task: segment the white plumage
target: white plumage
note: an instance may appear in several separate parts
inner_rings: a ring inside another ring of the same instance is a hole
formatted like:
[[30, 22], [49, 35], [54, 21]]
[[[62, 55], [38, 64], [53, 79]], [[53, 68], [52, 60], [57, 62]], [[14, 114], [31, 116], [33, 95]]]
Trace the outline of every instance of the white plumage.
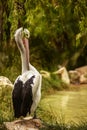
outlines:
[[12, 95], [13, 103], [14, 113], [15, 117], [26, 116], [26, 115], [29, 111], [30, 114], [35, 112], [36, 109], [40, 100], [41, 96], [41, 89], [42, 77], [40, 73], [38, 72], [36, 68], [29, 63], [29, 51], [27, 38], [31, 37], [30, 36], [30, 34], [28, 30], [26, 29], [23, 30], [23, 28], [20, 28], [16, 31], [15, 36], [15, 40], [19, 49], [21, 54], [22, 66], [22, 74], [18, 76], [16, 80], [15, 79], [14, 87]]

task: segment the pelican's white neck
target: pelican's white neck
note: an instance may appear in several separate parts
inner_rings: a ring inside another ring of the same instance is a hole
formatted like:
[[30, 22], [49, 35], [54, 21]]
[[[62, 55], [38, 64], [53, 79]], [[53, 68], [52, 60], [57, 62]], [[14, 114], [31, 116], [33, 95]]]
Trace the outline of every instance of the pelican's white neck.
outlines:
[[24, 47], [25, 45], [25, 51], [21, 51], [21, 55], [22, 65], [22, 74], [28, 70], [29, 70], [29, 50], [28, 39], [24, 38], [23, 41]]
[[22, 66], [22, 74], [25, 73], [28, 69], [29, 71], [29, 66], [27, 62], [26, 54], [22, 54], [21, 52], [21, 56]]
[[29, 50], [28, 39], [26, 38], [22, 38], [22, 34], [23, 28], [21, 28], [17, 30], [15, 34], [15, 40], [16, 42], [21, 55], [22, 67], [22, 74], [28, 70], [29, 70]]

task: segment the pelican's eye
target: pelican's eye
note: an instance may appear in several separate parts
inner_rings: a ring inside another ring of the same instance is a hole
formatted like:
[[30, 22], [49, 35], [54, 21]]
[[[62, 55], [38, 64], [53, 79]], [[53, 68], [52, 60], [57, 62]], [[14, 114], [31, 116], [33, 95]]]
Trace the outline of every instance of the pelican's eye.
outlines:
[[27, 40], [30, 36], [30, 32], [26, 29], [24, 29], [23, 33], [25, 34], [23, 36], [27, 38]]
[[27, 32], [25, 35], [26, 38], [29, 38], [29, 36]]

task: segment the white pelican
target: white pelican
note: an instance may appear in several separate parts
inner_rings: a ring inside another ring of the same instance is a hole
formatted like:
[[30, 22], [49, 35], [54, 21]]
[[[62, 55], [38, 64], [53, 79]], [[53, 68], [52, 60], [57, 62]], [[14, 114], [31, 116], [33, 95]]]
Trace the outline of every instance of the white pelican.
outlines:
[[29, 59], [29, 47], [28, 38], [30, 37], [30, 33], [27, 29], [23, 29], [22, 27], [18, 29], [17, 30], [15, 34], [15, 40], [21, 55], [22, 67], [22, 74], [18, 76], [15, 82], [14, 83], [14, 88], [12, 94], [13, 107], [14, 111], [14, 115], [17, 119], [18, 118], [22, 116], [24, 117], [28, 114], [27, 113], [31, 114], [34, 113], [34, 118], [36, 115], [36, 111], [35, 111], [41, 98], [41, 88], [42, 78], [41, 74], [37, 71], [35, 67], [30, 64]]

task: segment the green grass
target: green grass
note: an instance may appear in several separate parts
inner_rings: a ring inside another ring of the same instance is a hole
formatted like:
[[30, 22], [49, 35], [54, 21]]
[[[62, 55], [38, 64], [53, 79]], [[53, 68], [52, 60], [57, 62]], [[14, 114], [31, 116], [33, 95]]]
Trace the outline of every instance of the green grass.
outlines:
[[45, 124], [46, 128], [45, 126], [44, 130], [75, 130], [87, 130], [87, 100], [87, 86], [75, 90], [75, 89], [72, 91], [63, 91], [57, 92], [54, 94], [45, 96], [45, 98], [42, 98], [42, 99], [39, 106], [38, 114]]
[[43, 119], [43, 123], [44, 127], [39, 130], [87, 130], [87, 120], [85, 119], [80, 118], [80, 119], [77, 123], [75, 120], [71, 121], [70, 121], [67, 123], [66, 123], [64, 115], [61, 114], [59, 117], [58, 113], [55, 113], [54, 110], [53, 111], [51, 107], [50, 110], [47, 110], [43, 111], [40, 107], [39, 110], [40, 108], [39, 113], [40, 115], [41, 113], [40, 117], [41, 115], [41, 119]]
[[43, 76], [42, 81], [42, 95], [46, 95], [51, 94], [56, 92], [54, 91], [58, 91], [62, 90], [67, 89], [70, 87], [68, 85], [62, 82], [58, 76], [59, 75], [52, 74], [51, 73], [49, 78], [44, 78]]
[[1, 124], [5, 121], [11, 121], [13, 118], [12, 105], [11, 96], [12, 88], [8, 86], [3, 87], [5, 86], [0, 86], [0, 124]]
[[86, 101], [87, 97], [87, 88], [83, 88], [82, 90], [74, 91], [64, 91], [56, 92], [55, 94], [46, 96], [46, 97], [42, 99], [40, 104], [41, 110], [48, 113], [49, 115], [48, 114], [49, 119], [43, 116], [45, 119], [46, 120], [48, 119], [50, 122], [52, 118], [56, 118], [54, 119], [58, 122], [70, 123], [68, 122], [73, 121], [77, 123], [81, 120], [87, 120], [87, 99]]
[[61, 123], [57, 124], [59, 123], [53, 124], [46, 124], [45, 122], [45, 125], [44, 123], [45, 127], [40, 129], [41, 130], [87, 130], [87, 122], [79, 122], [79, 124], [72, 123], [68, 125], [64, 124], [59, 124]]

